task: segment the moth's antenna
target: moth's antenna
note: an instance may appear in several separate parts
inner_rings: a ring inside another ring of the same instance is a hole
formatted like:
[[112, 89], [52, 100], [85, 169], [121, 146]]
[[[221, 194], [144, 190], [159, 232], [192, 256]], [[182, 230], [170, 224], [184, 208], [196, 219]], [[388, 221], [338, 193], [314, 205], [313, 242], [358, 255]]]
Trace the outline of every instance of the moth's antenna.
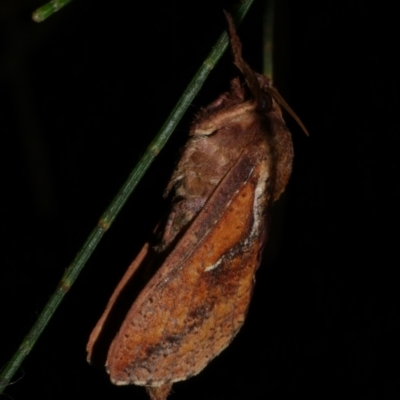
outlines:
[[243, 75], [247, 84], [247, 85], [257, 104], [260, 104], [261, 96], [261, 89], [255, 74], [253, 70], [249, 66], [242, 58], [242, 45], [238, 36], [237, 35], [236, 30], [232, 16], [228, 12], [224, 10], [225, 15], [227, 19], [230, 39], [233, 54], [234, 58], [234, 63]]
[[279, 93], [278, 91], [271, 87], [265, 87], [264, 89], [268, 91], [275, 100], [290, 114], [298, 124], [306, 135], [309, 136], [309, 132], [308, 131], [301, 120], [289, 105]]

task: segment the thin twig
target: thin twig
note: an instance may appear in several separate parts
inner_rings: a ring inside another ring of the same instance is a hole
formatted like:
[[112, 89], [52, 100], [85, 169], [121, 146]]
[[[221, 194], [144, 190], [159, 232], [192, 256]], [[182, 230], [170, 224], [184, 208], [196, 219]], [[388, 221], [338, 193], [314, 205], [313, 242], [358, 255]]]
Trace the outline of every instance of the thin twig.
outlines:
[[[55, 291], [52, 295], [29, 332], [17, 350], [0, 375], [0, 394], [2, 393], [25, 358], [30, 352], [62, 300], [71, 287], [101, 239], [112, 223], [154, 159], [163, 147], [203, 84], [210, 72], [214, 67], [228, 46], [228, 37], [225, 31], [219, 38], [209, 54], [191, 81], [164, 124], [132, 172], [100, 219], [97, 225], [93, 230], [77, 255], [62, 277]], [[254, 0], [246, 0], [240, 6], [235, 14], [235, 20], [240, 24]]]
[[52, 0], [34, 11], [32, 15], [32, 19], [36, 22], [41, 22], [43, 21], [68, 4], [73, 0]]
[[263, 21], [263, 74], [273, 79], [273, 55], [274, 33], [274, 22], [275, 4], [275, 0], [267, 0], [264, 6]]

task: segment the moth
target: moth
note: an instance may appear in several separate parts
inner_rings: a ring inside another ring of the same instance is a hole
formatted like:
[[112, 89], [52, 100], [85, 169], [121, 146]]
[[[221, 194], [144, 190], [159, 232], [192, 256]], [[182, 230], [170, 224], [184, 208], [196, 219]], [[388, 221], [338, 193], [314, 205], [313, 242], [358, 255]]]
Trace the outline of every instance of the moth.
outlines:
[[251, 298], [257, 270], [267, 234], [267, 222], [271, 206], [283, 192], [291, 173], [293, 154], [291, 135], [284, 122], [280, 106], [285, 107], [305, 130], [302, 123], [274, 88], [270, 79], [254, 72], [242, 58], [242, 48], [231, 17], [227, 15], [234, 62], [241, 75], [231, 81], [230, 91], [223, 94], [197, 114], [190, 130], [189, 139], [165, 192], [172, 197], [172, 205], [167, 220], [155, 229], [160, 238], [157, 247], [146, 243], [116, 288], [102, 316], [92, 332], [87, 347], [89, 362], [118, 301], [137, 270], [148, 265], [160, 267], [132, 304], [108, 350], [106, 368], [112, 382], [117, 385], [132, 384], [146, 386], [151, 399], [165, 400], [173, 383], [184, 380], [198, 373], [232, 341], [244, 322]]

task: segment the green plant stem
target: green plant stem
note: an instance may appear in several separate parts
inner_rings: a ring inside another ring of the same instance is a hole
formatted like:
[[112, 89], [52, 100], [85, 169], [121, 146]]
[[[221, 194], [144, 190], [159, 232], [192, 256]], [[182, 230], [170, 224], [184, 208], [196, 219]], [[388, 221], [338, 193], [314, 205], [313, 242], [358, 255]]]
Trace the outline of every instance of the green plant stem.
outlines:
[[36, 22], [42, 22], [53, 14], [58, 11], [72, 1], [73, 0], [52, 0], [34, 11], [32, 15], [32, 19]]
[[[104, 234], [111, 225], [134, 189], [166, 142], [203, 84], [210, 72], [214, 67], [228, 46], [228, 37], [225, 31], [219, 38], [209, 54], [191, 81], [178, 102], [162, 127], [111, 203], [100, 219], [97, 225], [92, 231], [79, 252], [62, 277], [57, 287], [32, 327], [11, 359], [7, 364], [0, 375], [0, 394], [2, 393], [27, 355], [28, 355], [67, 292], [71, 287]], [[240, 24], [254, 0], [246, 0], [240, 6], [235, 14], [235, 20]]]
[[263, 24], [263, 74], [273, 79], [273, 60], [274, 28], [274, 24], [275, 0], [266, 0], [264, 5]]

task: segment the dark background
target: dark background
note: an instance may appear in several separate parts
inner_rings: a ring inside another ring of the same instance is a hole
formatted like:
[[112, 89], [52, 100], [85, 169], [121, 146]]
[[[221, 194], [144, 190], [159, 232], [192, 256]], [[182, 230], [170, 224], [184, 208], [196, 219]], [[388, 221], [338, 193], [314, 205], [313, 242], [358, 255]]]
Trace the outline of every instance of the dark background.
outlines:
[[[396, 11], [383, 1], [372, 4], [358, 0], [316, 2], [280, 0], [276, 20], [276, 86], [311, 131], [308, 139], [290, 117], [286, 118], [293, 135], [295, 150], [294, 171], [284, 199], [276, 206], [269, 245], [257, 278], [257, 283], [246, 324], [231, 345], [198, 376], [176, 385], [171, 399], [286, 399], [300, 396], [312, 399], [350, 398], [363, 399], [400, 399], [398, 270], [399, 183], [400, 106], [398, 49], [399, 31]], [[205, 0], [198, 2], [179, 0], [116, 3], [99, 0], [77, 0], [42, 24], [31, 22], [30, 13], [43, 2], [6, 0], [0, 3], [0, 87], [1, 173], [0, 365], [4, 365], [20, 343], [93, 226], [155, 134], [225, 25], [222, 8], [230, 9], [233, 1]], [[235, 71], [228, 52], [194, 101], [188, 113], [107, 234], [18, 373], [13, 384], [5, 392], [13, 399], [84, 399], [88, 398], [147, 399], [143, 388], [112, 386], [103, 372], [86, 364], [85, 344], [116, 283], [159, 218], [164, 205], [161, 196], [195, 112], [226, 90]], [[261, 70], [263, 1], [257, 0], [239, 30], [246, 59], [255, 70]]]

